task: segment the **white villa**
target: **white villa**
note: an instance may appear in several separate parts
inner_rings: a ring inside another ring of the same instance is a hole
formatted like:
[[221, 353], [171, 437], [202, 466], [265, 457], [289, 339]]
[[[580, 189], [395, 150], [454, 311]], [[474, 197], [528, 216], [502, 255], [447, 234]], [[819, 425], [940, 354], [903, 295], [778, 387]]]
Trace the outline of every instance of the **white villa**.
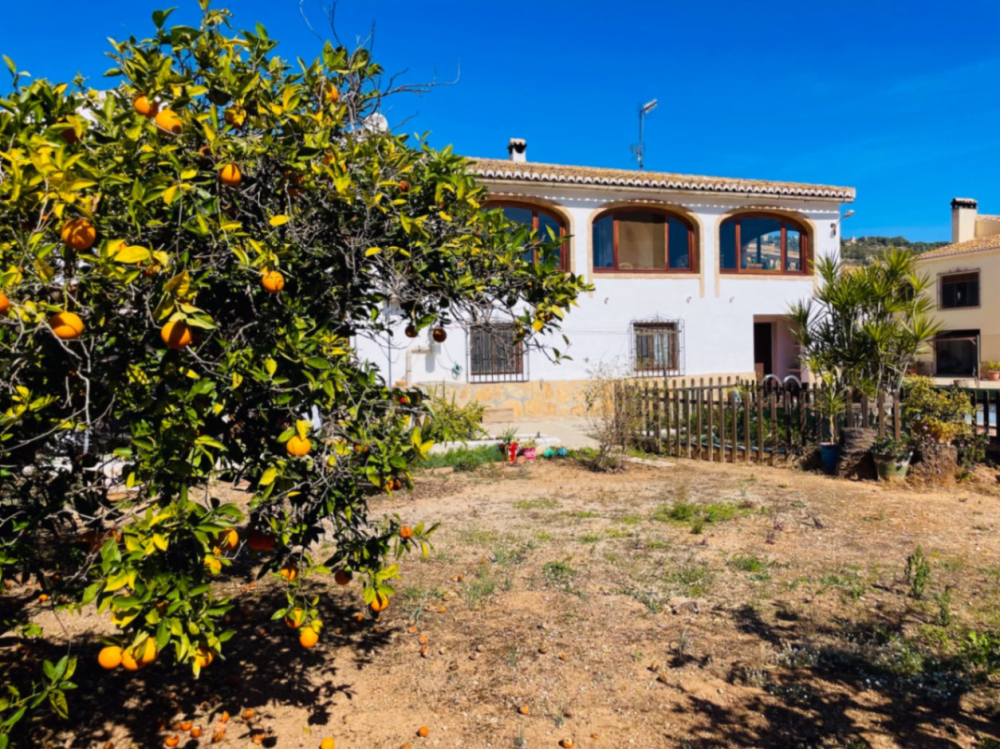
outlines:
[[388, 380], [400, 384], [445, 387], [461, 400], [472, 398], [513, 418], [579, 415], [589, 370], [597, 361], [616, 361], [639, 376], [687, 378], [799, 374], [796, 348], [786, 316], [790, 303], [810, 297], [814, 292], [813, 259], [839, 255], [841, 206], [854, 200], [854, 188], [535, 163], [525, 160], [526, 142], [512, 138], [507, 160], [476, 158], [472, 168], [490, 190], [490, 207], [501, 207], [511, 219], [567, 235], [563, 261], [567, 269], [582, 275], [595, 286], [566, 317], [563, 326], [572, 359], [556, 365], [533, 350], [500, 357], [476, 339], [476, 331], [453, 326], [440, 344], [424, 336], [412, 341], [399, 334], [390, 341], [358, 341], [362, 354], [381, 365]]

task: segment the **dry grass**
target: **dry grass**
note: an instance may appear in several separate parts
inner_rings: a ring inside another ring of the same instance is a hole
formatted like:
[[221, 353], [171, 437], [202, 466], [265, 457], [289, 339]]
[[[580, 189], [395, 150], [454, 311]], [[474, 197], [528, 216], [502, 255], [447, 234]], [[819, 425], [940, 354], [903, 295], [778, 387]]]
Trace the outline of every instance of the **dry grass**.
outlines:
[[[996, 738], [997, 691], [962, 653], [966, 633], [1000, 628], [1000, 507], [996, 496], [969, 487], [938, 493], [918, 493], [777, 470], [681, 462], [668, 466], [631, 465], [623, 474], [601, 477], [568, 462], [419, 480], [414, 496], [383, 499], [378, 510], [443, 523], [429, 561], [405, 560], [403, 591], [377, 625], [352, 625], [348, 616], [359, 608], [357, 590], [331, 590], [325, 613], [329, 628], [316, 650], [303, 653], [280, 623], [266, 622], [276, 592], [270, 582], [237, 599], [254, 636], [207, 672], [195, 690], [184, 675], [158, 665], [133, 677], [82, 672], [98, 689], [72, 696], [74, 721], [64, 729], [83, 747], [114, 738], [116, 747], [159, 745], [154, 723], [183, 712], [207, 723], [206, 711], [254, 706], [274, 746], [315, 746], [323, 735], [335, 735], [338, 748], [419, 746], [416, 727], [430, 726], [429, 747], [554, 747], [563, 736], [575, 736], [579, 747], [672, 746], [971, 747]], [[916, 601], [904, 577], [905, 560], [920, 544], [932, 566], [926, 592]], [[247, 732], [235, 725], [221, 746], [245, 744]], [[419, 635], [430, 639], [423, 658]], [[85, 619], [69, 629], [82, 633]]]

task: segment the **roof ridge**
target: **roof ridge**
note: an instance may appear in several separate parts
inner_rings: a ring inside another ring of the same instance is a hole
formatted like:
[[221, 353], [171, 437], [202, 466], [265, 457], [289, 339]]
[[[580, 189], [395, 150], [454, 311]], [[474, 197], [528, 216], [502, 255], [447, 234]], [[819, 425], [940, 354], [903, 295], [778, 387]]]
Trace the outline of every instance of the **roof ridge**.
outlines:
[[629, 187], [681, 189], [709, 191], [837, 198], [846, 202], [854, 201], [855, 188], [782, 181], [719, 177], [662, 172], [635, 171], [617, 168], [550, 164], [539, 162], [517, 162], [501, 159], [471, 157], [472, 170], [483, 177], [497, 179], [521, 179], [572, 184], [598, 184]]
[[920, 255], [918, 260], [933, 259], [1000, 249], [1000, 233], [975, 238], [961, 242], [949, 244], [929, 251]]

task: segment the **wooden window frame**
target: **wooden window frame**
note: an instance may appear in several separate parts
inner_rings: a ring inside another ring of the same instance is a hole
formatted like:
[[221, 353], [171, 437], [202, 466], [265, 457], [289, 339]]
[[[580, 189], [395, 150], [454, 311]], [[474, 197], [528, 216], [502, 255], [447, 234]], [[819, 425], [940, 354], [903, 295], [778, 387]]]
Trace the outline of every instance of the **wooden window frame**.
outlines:
[[[982, 295], [982, 290], [981, 273], [979, 269], [970, 269], [968, 270], [957, 270], [939, 274], [938, 281], [938, 309], [943, 311], [946, 310], [960, 310], [979, 309], [982, 305], [981, 299]], [[946, 279], [965, 276], [975, 276], [977, 287], [977, 303], [973, 305], [944, 306], [944, 287]]]
[[476, 348], [475, 339], [477, 335], [491, 335], [499, 330], [509, 331], [512, 335], [515, 329], [513, 325], [505, 323], [493, 325], [474, 325], [469, 327], [467, 332], [468, 378], [470, 383], [486, 383], [525, 382], [529, 380], [528, 374], [527, 355], [522, 341], [516, 341], [512, 355], [512, 360], [516, 366], [510, 369], [496, 366], [495, 346], [490, 345], [490, 368], [480, 371], [475, 371], [475, 365], [483, 361], [473, 355]]
[[[811, 276], [813, 261], [811, 249], [811, 236], [803, 223], [779, 214], [750, 212], [752, 213], [741, 213], [728, 217], [720, 224], [719, 235], [719, 274], [732, 275], [797, 276]], [[781, 223], [781, 268], [777, 270], [749, 269], [742, 269], [741, 219], [746, 218], [770, 219]], [[730, 223], [735, 223], [735, 268], [729, 269], [722, 267], [722, 227]], [[787, 232], [789, 228], [799, 232], [800, 238], [800, 271], [786, 271], [787, 259]]]
[[[539, 214], [544, 215], [556, 222], [559, 227], [560, 253], [560, 260], [559, 269], [568, 272], [569, 268], [568, 247], [568, 234], [566, 220], [554, 211], [534, 203], [510, 200], [492, 199], [484, 203], [483, 208], [487, 210], [494, 210], [506, 208], [518, 208], [531, 211], [532, 215], [531, 230], [540, 236], [539, 227]], [[536, 265], [538, 261], [537, 250], [533, 250], [533, 255]]]
[[[700, 272], [699, 258], [694, 225], [687, 218], [675, 212], [662, 209], [639, 207], [608, 209], [593, 219], [591, 227], [591, 242], [593, 246], [593, 227], [597, 222], [610, 217], [613, 222], [613, 268], [601, 267], [592, 262], [593, 272], [597, 274], [675, 274], [694, 275]], [[619, 268], [619, 216], [630, 215], [653, 215], [663, 217], [665, 268], [643, 268], [623, 269]], [[669, 231], [671, 218], [677, 221], [688, 230], [688, 268], [669, 268], [670, 256]], [[596, 257], [595, 247], [591, 246], [591, 259]]]

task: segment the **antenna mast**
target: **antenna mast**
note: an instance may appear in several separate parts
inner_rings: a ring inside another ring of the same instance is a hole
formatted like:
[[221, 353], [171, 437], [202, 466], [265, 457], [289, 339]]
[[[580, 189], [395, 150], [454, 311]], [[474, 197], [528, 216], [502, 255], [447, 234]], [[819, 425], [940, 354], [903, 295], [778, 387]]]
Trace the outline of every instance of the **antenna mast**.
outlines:
[[654, 98], [645, 104], [640, 106], [638, 111], [639, 119], [639, 139], [638, 144], [632, 147], [632, 151], [636, 154], [638, 162], [638, 168], [641, 172], [643, 168], [644, 144], [643, 136], [644, 116], [655, 109], [659, 101]]

